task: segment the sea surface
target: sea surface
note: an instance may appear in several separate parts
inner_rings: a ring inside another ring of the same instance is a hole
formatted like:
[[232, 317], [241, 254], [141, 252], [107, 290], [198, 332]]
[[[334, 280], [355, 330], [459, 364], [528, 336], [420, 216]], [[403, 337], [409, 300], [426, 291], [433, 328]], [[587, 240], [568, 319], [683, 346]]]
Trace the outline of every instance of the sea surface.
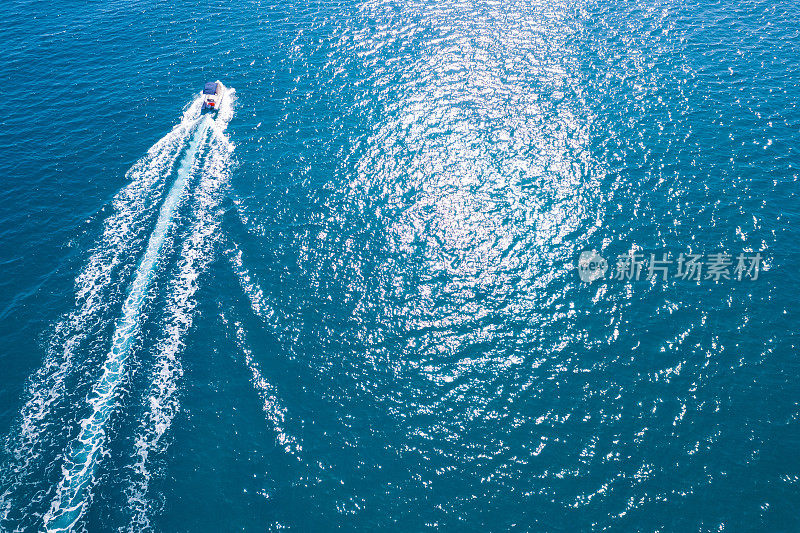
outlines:
[[[799, 531], [800, 493], [800, 5], [794, 0], [656, 1], [257, 0], [186, 2], [12, 0], [4, 5], [0, 177], [0, 531], [669, 531]], [[202, 83], [219, 79], [228, 87], [218, 114], [200, 113]], [[584, 282], [578, 258], [589, 250], [608, 261], [605, 277]], [[680, 255], [702, 257], [700, 279], [680, 274]], [[672, 267], [666, 278], [650, 273], [646, 262], [666, 257]], [[713, 253], [731, 257], [725, 275], [712, 276]], [[623, 267], [631, 253], [646, 260], [639, 273]]]

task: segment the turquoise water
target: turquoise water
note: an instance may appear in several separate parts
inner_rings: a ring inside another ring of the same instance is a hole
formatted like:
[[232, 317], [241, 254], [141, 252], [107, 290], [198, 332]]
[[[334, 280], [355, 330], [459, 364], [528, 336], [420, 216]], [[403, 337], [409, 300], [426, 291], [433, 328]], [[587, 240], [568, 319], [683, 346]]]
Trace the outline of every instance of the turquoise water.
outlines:
[[[331, 530], [576, 531], [796, 531], [800, 498], [798, 347], [800, 106], [800, 6], [788, 1], [656, 2], [251, 2], [168, 5], [145, 1], [51, 4], [13, 1], [5, 16], [4, 91], [0, 200], [0, 530], [171, 531]], [[762, 255], [759, 274], [721, 279], [612, 279], [619, 255], [731, 254]], [[197, 96], [204, 82], [219, 79], [229, 87], [219, 115], [201, 115]], [[588, 284], [578, 276], [578, 257], [594, 249], [610, 263], [608, 276]]]

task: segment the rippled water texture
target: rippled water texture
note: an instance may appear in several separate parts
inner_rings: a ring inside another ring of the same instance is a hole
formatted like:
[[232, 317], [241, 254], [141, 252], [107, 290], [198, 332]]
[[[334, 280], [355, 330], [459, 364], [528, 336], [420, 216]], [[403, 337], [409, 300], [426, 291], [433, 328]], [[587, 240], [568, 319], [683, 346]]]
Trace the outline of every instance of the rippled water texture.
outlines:
[[[514, 2], [223, 2], [171, 5], [142, 1], [54, 5], [13, 0], [5, 18], [7, 49], [0, 61], [9, 88], [3, 113], [0, 204], [0, 530], [187, 531], [269, 530], [636, 531], [797, 530], [800, 489], [798, 378], [798, 143], [800, 139], [800, 7], [793, 2]], [[627, 253], [762, 253], [764, 267], [757, 280], [580, 280], [576, 266], [580, 252], [594, 248], [610, 260]], [[196, 92], [214, 78], [236, 89], [216, 120], [200, 117]]]

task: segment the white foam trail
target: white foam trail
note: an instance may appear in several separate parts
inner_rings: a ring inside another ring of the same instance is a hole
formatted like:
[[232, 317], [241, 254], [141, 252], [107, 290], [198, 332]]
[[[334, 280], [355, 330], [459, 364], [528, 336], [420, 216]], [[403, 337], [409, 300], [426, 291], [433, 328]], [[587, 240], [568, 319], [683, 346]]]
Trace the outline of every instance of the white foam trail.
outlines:
[[[75, 360], [76, 351], [109, 306], [109, 288], [114, 287], [116, 274], [128, 259], [132, 250], [140, 244], [148, 216], [160, 199], [164, 186], [164, 179], [171, 171], [200, 115], [201, 100], [197, 97], [186, 109], [179, 124], [149, 149], [147, 154], [126, 173], [129, 184], [119, 191], [112, 200], [112, 213], [104, 222], [102, 235], [82, 271], [75, 280], [76, 308], [56, 324], [43, 364], [29, 381], [26, 402], [21, 410], [19, 428], [6, 437], [5, 444], [10, 460], [3, 468], [1, 485], [5, 490], [0, 496], [0, 529], [12, 510], [22, 513], [29, 501], [13, 503], [14, 495], [26, 479], [34, 475], [33, 463], [39, 459], [42, 446], [51, 430], [63, 424], [62, 419], [51, 420], [52, 409], [65, 397], [67, 377], [80, 369]], [[41, 498], [42, 492], [38, 491], [34, 499]]]
[[[238, 320], [233, 323], [235, 330], [237, 344], [243, 355], [245, 364], [252, 374], [252, 384], [262, 402], [262, 409], [275, 430], [277, 442], [284, 448], [286, 452], [296, 454], [302, 451], [302, 446], [295, 437], [287, 433], [284, 427], [287, 410], [282, 404], [279, 398], [277, 389], [264, 378], [259, 366], [247, 342], [244, 328]], [[227, 319], [223, 314], [222, 319], [227, 324]]]
[[117, 390], [125, 375], [128, 356], [140, 327], [140, 313], [160, 257], [161, 249], [185, 189], [199, 148], [208, 133], [209, 119], [201, 121], [191, 140], [178, 171], [175, 181], [161, 207], [155, 228], [149, 239], [146, 251], [138, 267], [113, 335], [112, 346], [103, 365], [100, 379], [95, 384], [90, 402], [91, 414], [81, 422], [81, 430], [77, 438], [70, 447], [62, 478], [51, 506], [44, 518], [45, 526], [48, 531], [69, 531], [82, 515], [87, 507], [96, 465], [104, 444], [106, 424], [116, 404]]
[[[252, 384], [263, 401], [263, 409], [269, 420], [274, 424], [278, 437], [278, 442], [289, 452], [299, 452], [302, 448], [295, 438], [285, 432], [283, 428], [286, 410], [281, 406], [275, 389], [262, 375], [258, 364], [254, 359], [246, 341], [244, 330], [240, 322], [236, 321], [235, 326], [237, 343], [244, 356], [244, 361], [253, 376]], [[248, 299], [252, 310], [260, 319], [276, 333], [282, 333], [283, 325], [279, 314], [268, 301], [261, 286], [245, 265], [242, 250], [234, 242], [231, 249], [226, 250], [230, 265], [239, 282], [241, 288]], [[223, 321], [227, 324], [227, 320], [223, 313]]]
[[260, 285], [251, 274], [244, 264], [243, 259], [243, 255], [241, 249], [234, 243], [232, 249], [226, 250], [229, 261], [234, 272], [244, 293], [250, 302], [251, 308], [256, 315], [266, 324], [270, 326], [276, 331], [280, 330], [282, 325], [279, 315], [266, 298]]
[[[263, 402], [263, 409], [268, 419], [274, 426], [277, 436], [278, 443], [289, 453], [302, 451], [302, 447], [298, 440], [284, 430], [284, 426], [286, 409], [282, 406], [278, 398], [277, 390], [265, 379], [246, 341], [245, 332], [240, 322], [236, 321], [235, 326], [237, 343], [244, 357], [244, 361], [251, 373], [253, 386]], [[242, 289], [250, 302], [251, 308], [258, 317], [275, 332], [281, 333], [282, 326], [279, 314], [267, 300], [260, 285], [244, 264], [242, 250], [234, 243], [233, 248], [226, 251], [233, 271], [236, 275]], [[223, 314], [222, 318], [227, 325], [227, 320]]]
[[200, 182], [193, 194], [192, 225], [188, 237], [183, 243], [177, 276], [170, 285], [167, 307], [167, 323], [157, 347], [157, 356], [151, 379], [152, 385], [146, 401], [148, 409], [142, 421], [135, 442], [132, 482], [126, 491], [132, 518], [127, 529], [132, 532], [150, 529], [149, 515], [153, 506], [147, 496], [152, 475], [148, 465], [151, 454], [164, 451], [162, 440], [180, 409], [178, 393], [179, 381], [184, 372], [179, 355], [184, 345], [183, 338], [192, 325], [196, 301], [194, 296], [198, 287], [197, 280], [213, 258], [222, 218], [221, 200], [228, 182], [230, 160], [234, 147], [223, 132], [233, 113], [234, 90], [228, 88], [228, 93], [212, 127], [212, 136], [206, 162], [201, 171]]

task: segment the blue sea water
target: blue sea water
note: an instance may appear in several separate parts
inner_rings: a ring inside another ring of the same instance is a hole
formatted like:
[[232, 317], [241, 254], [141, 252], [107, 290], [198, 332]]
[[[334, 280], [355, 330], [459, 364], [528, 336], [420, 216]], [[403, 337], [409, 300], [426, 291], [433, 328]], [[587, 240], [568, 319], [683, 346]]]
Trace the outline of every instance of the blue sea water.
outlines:
[[[392, 531], [797, 531], [800, 527], [800, 404], [798, 316], [800, 245], [800, 5], [788, 0], [654, 1], [214, 1], [171, 5], [147, 0], [55, 3], [13, 0], [5, 8], [0, 178], [0, 531], [169, 531], [385, 530]], [[762, 254], [760, 270], [740, 279], [613, 279], [618, 257], [632, 251], [643, 255], [716, 254]], [[198, 95], [203, 83], [217, 78], [230, 88], [219, 115], [200, 114]], [[608, 275], [589, 284], [579, 277], [578, 258], [593, 249], [610, 263]]]

